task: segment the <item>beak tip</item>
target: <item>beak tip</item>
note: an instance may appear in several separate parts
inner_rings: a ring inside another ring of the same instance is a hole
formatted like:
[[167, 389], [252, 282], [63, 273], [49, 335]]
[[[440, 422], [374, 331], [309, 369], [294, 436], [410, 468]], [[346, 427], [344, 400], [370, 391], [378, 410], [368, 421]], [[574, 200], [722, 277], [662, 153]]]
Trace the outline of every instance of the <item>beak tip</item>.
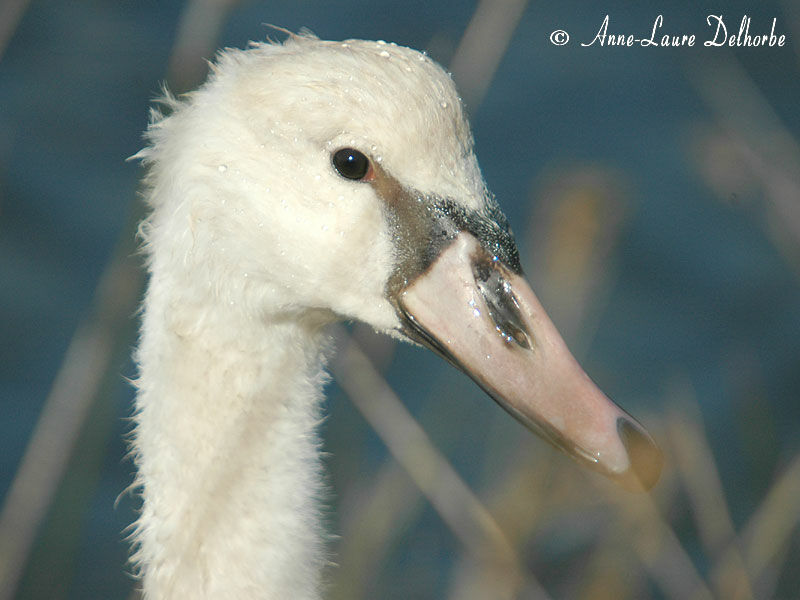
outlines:
[[617, 420], [617, 430], [621, 440], [627, 451], [630, 462], [630, 468], [623, 474], [621, 478], [624, 485], [633, 489], [646, 491], [652, 488], [658, 480], [663, 466], [663, 454], [649, 435], [637, 424], [631, 420], [621, 417]]

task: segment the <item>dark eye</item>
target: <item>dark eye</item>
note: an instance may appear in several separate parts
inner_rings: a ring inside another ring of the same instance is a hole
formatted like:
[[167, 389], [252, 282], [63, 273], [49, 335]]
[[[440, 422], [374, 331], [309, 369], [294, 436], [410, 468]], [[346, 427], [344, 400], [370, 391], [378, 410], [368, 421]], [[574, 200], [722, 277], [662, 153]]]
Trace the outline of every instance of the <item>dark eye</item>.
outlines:
[[348, 179], [355, 180], [363, 180], [371, 170], [369, 159], [361, 152], [352, 148], [342, 148], [333, 153], [332, 158], [333, 165], [339, 174]]

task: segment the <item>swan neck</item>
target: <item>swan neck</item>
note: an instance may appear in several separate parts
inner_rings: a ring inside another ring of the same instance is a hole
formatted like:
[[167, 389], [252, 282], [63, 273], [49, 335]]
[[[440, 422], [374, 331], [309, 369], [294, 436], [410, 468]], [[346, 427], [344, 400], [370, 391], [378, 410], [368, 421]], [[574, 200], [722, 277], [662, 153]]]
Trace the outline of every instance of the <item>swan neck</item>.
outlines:
[[319, 327], [295, 320], [251, 320], [238, 318], [234, 312], [216, 311], [217, 318], [209, 318], [209, 312], [181, 303], [180, 316], [155, 300], [159, 296], [151, 289], [146, 300], [142, 336], [138, 353], [140, 375], [133, 443], [143, 500], [142, 511], [134, 535], [138, 547], [133, 558], [141, 573], [146, 599], [197, 598], [317, 598], [318, 576], [324, 562], [317, 506], [321, 480], [316, 431], [323, 376], [324, 337]]

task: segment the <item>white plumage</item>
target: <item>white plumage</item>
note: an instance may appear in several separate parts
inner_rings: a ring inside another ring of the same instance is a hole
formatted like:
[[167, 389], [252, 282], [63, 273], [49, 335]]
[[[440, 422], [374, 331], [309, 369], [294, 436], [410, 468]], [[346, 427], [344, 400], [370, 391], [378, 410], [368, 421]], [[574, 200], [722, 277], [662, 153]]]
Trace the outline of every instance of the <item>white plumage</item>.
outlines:
[[[629, 442], [617, 434], [619, 410], [607, 419], [550, 415], [537, 404], [507, 399], [503, 386], [512, 377], [492, 362], [478, 366], [456, 338], [436, 336], [441, 315], [425, 315], [431, 292], [413, 293], [417, 281], [427, 280], [441, 256], [454, 255], [457, 244], [466, 264], [486, 255], [492, 279], [481, 279], [474, 264], [460, 280], [435, 289], [456, 289], [456, 305], [478, 302], [479, 321], [465, 323], [463, 329], [493, 354], [542, 355], [564, 343], [532, 330], [540, 308], [517, 281], [516, 251], [504, 221], [485, 188], [472, 147], [472, 138], [453, 84], [443, 70], [420, 52], [381, 42], [326, 42], [310, 36], [292, 36], [283, 44], [258, 44], [245, 51], [227, 50], [220, 54], [207, 83], [180, 101], [168, 96], [163, 102], [166, 117], [155, 111], [147, 134], [148, 146], [137, 155], [147, 167], [146, 198], [153, 212], [141, 227], [150, 275], [137, 354], [139, 376], [133, 448], [144, 502], [134, 533], [135, 555], [147, 599], [308, 599], [320, 597], [320, 574], [326, 558], [317, 507], [321, 479], [315, 426], [319, 420], [326, 349], [325, 325], [339, 318], [362, 320], [381, 331], [427, 344], [466, 370], [513, 414], [525, 422], [543, 420], [549, 438], [590, 460], [611, 475], [629, 471]], [[343, 176], [331, 159], [342, 147], [358, 150], [368, 158], [371, 171], [359, 180]], [[591, 426], [595, 432], [583, 441], [573, 442], [577, 428]], [[582, 395], [593, 387], [582, 372], [574, 376]], [[573, 377], [572, 366], [552, 368], [558, 379]], [[476, 323], [488, 324], [489, 334], [475, 333]]]

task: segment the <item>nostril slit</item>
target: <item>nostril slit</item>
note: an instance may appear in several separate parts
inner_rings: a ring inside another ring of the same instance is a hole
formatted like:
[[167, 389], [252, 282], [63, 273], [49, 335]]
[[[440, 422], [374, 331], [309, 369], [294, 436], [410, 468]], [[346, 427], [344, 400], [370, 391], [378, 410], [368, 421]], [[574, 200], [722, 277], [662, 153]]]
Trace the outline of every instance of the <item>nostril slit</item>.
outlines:
[[641, 485], [645, 489], [650, 489], [658, 481], [663, 465], [663, 456], [660, 450], [653, 441], [637, 424], [626, 418], [620, 417], [617, 421], [617, 430], [621, 440], [628, 454], [632, 470]]
[[515, 343], [522, 348], [530, 350], [532, 346], [532, 339], [526, 328], [516, 299], [510, 286], [498, 271], [486, 261], [475, 261], [473, 268], [473, 274], [477, 287], [481, 294], [488, 309], [489, 316], [495, 324], [495, 328], [499, 335], [508, 343]]

